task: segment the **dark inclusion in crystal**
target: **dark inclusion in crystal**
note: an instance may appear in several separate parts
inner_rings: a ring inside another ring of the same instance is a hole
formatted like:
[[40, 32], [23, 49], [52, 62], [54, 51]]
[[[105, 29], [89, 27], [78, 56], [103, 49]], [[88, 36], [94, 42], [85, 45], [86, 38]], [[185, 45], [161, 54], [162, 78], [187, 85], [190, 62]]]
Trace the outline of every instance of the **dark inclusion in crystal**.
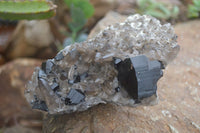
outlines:
[[66, 80], [68, 77], [67, 73], [64, 71], [62, 71], [60, 77], [61, 80]]
[[35, 95], [34, 98], [35, 96], [35, 100], [32, 104], [34, 105], [32, 105], [32, 109], [38, 109], [44, 111], [48, 111], [48, 108], [45, 102], [46, 101], [40, 101]]
[[74, 76], [73, 80], [68, 80], [68, 83], [71, 85], [75, 83], [77, 83], [81, 81], [82, 80], [83, 80], [88, 77], [88, 73], [86, 72], [83, 73], [78, 75], [74, 75]]
[[120, 87], [116, 87], [115, 90], [117, 92], [121, 91], [120, 90]]
[[161, 68], [162, 70], [162, 64], [158, 61], [150, 61], [146, 56], [142, 55], [131, 58], [128, 58], [123, 61], [119, 59], [115, 58], [113, 59], [115, 68], [118, 70], [118, 81], [120, 82], [121, 86], [123, 86], [129, 94], [129, 95], [133, 97], [133, 99], [138, 100], [151, 96], [156, 93], [157, 87], [157, 82], [163, 74]]
[[54, 82], [51, 86], [51, 88], [54, 92], [58, 90], [59, 88], [59, 87], [58, 83]]
[[36, 109], [44, 111], [48, 111], [48, 108], [45, 102], [46, 101], [35, 101], [33, 104], [32, 109]]
[[84, 101], [85, 97], [84, 93], [82, 92], [81, 91], [81, 90], [71, 88], [65, 100], [65, 104], [68, 105], [76, 105], [83, 101]]
[[72, 85], [72, 84], [80, 82], [80, 80], [81, 80], [79, 75], [74, 75], [74, 76], [73, 80], [68, 80], [68, 83]]

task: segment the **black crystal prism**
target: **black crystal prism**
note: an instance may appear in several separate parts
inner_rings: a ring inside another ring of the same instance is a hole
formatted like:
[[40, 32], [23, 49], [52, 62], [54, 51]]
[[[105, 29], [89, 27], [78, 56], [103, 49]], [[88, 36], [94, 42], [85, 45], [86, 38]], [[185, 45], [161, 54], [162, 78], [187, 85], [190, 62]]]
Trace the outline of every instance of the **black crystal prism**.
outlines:
[[75, 83], [76, 83], [80, 82], [81, 78], [79, 75], [74, 75], [74, 78], [72, 80], [68, 80], [68, 83], [71, 85]]
[[59, 84], [55, 82], [51, 85], [51, 88], [54, 92], [58, 90], [59, 88]]
[[32, 109], [36, 109], [44, 111], [48, 111], [48, 108], [45, 102], [46, 101], [37, 101], [33, 103]]
[[42, 69], [47, 75], [51, 73], [53, 68], [54, 64], [51, 60], [47, 60], [47, 61], [42, 63]]
[[135, 99], [139, 98], [138, 97], [138, 85], [135, 71], [132, 65], [130, 58], [128, 58], [123, 61], [119, 62], [116, 64], [114, 64], [116, 69], [118, 70], [118, 80], [121, 86], [123, 86], [129, 94], [130, 95]]
[[115, 61], [116, 62], [114, 58], [114, 63], [115, 67], [118, 71], [118, 81], [120, 82], [121, 86], [125, 88], [129, 95], [133, 97], [133, 99], [138, 100], [152, 96], [154, 94], [156, 94], [157, 88], [157, 82], [163, 75], [162, 68], [163, 68], [161, 63], [159, 61], [155, 60], [156, 61], [151, 61], [144, 55], [134, 57], [125, 59], [124, 61], [118, 62], [116, 65]]
[[63, 59], [64, 57], [62, 53], [63, 52], [60, 52], [53, 58], [57, 61], [59, 61]]
[[38, 99], [36, 95], [34, 95], [35, 100], [32, 104], [34, 105], [32, 105], [32, 109], [36, 109], [44, 111], [48, 111], [48, 108], [45, 102], [46, 101], [42, 101]]
[[116, 87], [115, 90], [117, 92], [121, 91], [120, 90], [120, 87]]
[[65, 104], [68, 105], [76, 105], [83, 101], [84, 101], [85, 97], [84, 93], [77, 89], [75, 89], [71, 88], [65, 100]]
[[47, 76], [44, 72], [43, 70], [39, 70], [38, 73], [38, 78], [43, 78]]

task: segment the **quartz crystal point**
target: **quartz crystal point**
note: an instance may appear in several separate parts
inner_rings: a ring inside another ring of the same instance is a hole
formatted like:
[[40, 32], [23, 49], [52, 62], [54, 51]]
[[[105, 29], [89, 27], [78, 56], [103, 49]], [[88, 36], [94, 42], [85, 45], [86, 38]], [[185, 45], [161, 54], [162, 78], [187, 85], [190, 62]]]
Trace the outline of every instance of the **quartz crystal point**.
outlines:
[[27, 85], [25, 92], [25, 96], [27, 100], [33, 108], [49, 112], [50, 114], [67, 113], [86, 110], [91, 107], [100, 103], [113, 103], [119, 105], [130, 106], [134, 106], [138, 103], [144, 103], [143, 101], [151, 102], [151, 101], [156, 99], [157, 82], [162, 75], [162, 71], [170, 61], [171, 61], [176, 57], [179, 50], [179, 46], [177, 43], [177, 37], [173, 29], [170, 24], [161, 25], [158, 19], [148, 16], [142, 16], [138, 15], [131, 16], [123, 23], [116, 24], [108, 27], [97, 35], [96, 37], [87, 41], [80, 43], [76, 43], [60, 51], [54, 59], [50, 59], [41, 64], [41, 68], [37, 67], [34, 72], [31, 80]]

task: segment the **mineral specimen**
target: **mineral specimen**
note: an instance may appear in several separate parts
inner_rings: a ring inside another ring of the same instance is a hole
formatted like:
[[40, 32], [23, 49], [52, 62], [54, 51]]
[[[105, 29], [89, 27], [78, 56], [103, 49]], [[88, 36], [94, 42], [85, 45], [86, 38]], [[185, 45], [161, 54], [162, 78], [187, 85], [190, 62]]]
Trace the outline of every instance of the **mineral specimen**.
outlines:
[[159, 21], [149, 16], [141, 16], [137, 14], [136, 15], [128, 17], [126, 21], [123, 23], [116, 24], [108, 27], [97, 35], [96, 37], [82, 43], [76, 43], [60, 51], [54, 59], [50, 59], [43, 63], [41, 68], [37, 67], [34, 72], [31, 81], [27, 84], [27, 88], [25, 91], [25, 97], [32, 107], [40, 110], [47, 111], [51, 114], [63, 113], [67, 113], [86, 110], [91, 107], [100, 103], [113, 103], [119, 105], [130, 106], [134, 106], [138, 103], [143, 103], [143, 101], [151, 102], [152, 98], [156, 99], [157, 82], [162, 75], [162, 69], [171, 61], [175, 58], [179, 50], [176, 39], [177, 39], [173, 29], [170, 24], [161, 25]]

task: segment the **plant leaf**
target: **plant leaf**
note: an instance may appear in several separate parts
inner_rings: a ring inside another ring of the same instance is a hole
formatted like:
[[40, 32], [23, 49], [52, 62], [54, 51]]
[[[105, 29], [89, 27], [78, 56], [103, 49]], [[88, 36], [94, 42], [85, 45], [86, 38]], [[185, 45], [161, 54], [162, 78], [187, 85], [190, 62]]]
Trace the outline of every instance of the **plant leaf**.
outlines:
[[71, 31], [76, 32], [77, 32], [83, 28], [86, 22], [86, 18], [85, 18], [83, 13], [81, 9], [77, 7], [74, 7], [72, 4], [70, 12], [71, 14], [72, 21], [68, 23], [68, 25]]
[[7, 1], [3, 0], [4, 1], [0, 1], [0, 18], [4, 19], [13, 20], [20, 20], [25, 19], [29, 20], [36, 19], [46, 19], [51, 17], [54, 16], [56, 11], [55, 10], [57, 6], [52, 3], [52, 2], [44, 0], [29, 0], [19, 1], [11, 0]]
[[94, 8], [90, 3], [88, 0], [64, 0], [66, 4], [67, 4], [69, 8], [73, 5], [75, 7], [79, 8], [83, 11], [84, 15], [86, 18], [90, 18], [94, 13]]
[[198, 9], [193, 5], [189, 5], [188, 8], [188, 17], [191, 18], [197, 18], [199, 15]]
[[165, 20], [166, 19], [169, 19], [171, 15], [171, 13], [169, 9], [163, 4], [159, 4], [158, 7], [159, 11], [160, 9], [161, 11], [164, 15]]
[[150, 10], [145, 13], [154, 17], [162, 19], [166, 19], [166, 17], [164, 13], [153, 10]]
[[174, 18], [178, 16], [179, 12], [179, 8], [176, 6], [174, 6], [171, 12], [172, 12], [172, 17]]
[[94, 13], [94, 7], [86, 0], [80, 0], [80, 1], [76, 3], [76, 6], [80, 7], [83, 11], [86, 18], [90, 18]]
[[200, 8], [200, 0], [193, 0], [193, 3], [195, 6]]

